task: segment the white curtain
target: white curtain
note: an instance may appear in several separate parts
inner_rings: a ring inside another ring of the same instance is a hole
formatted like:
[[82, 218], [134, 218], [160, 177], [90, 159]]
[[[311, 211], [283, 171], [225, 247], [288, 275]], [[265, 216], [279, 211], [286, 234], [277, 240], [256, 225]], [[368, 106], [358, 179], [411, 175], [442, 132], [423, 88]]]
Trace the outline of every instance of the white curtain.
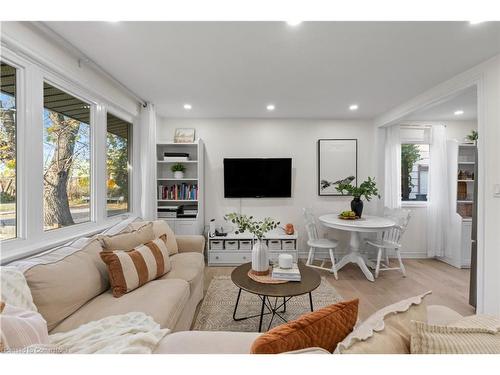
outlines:
[[429, 187], [427, 215], [427, 248], [428, 256], [432, 257], [437, 256], [443, 256], [445, 252], [446, 240], [446, 233], [448, 229], [450, 208], [448, 196], [449, 192], [447, 153], [446, 130], [445, 125], [434, 125], [431, 131], [430, 159], [429, 164]]
[[153, 104], [147, 103], [147, 107], [141, 107], [140, 124], [140, 166], [141, 188], [140, 213], [143, 219], [152, 220], [156, 218], [156, 201], [157, 197], [156, 178], [156, 166], [157, 162], [156, 151], [156, 112]]
[[400, 128], [399, 124], [385, 128], [385, 163], [384, 168], [385, 172], [384, 179], [384, 205], [389, 208], [399, 208], [401, 205], [401, 151]]

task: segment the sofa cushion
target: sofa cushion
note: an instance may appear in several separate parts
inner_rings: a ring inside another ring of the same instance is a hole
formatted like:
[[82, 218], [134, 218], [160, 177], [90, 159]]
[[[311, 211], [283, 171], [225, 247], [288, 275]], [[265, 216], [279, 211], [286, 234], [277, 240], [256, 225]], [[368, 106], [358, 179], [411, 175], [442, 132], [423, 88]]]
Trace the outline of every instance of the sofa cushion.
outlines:
[[260, 333], [246, 332], [199, 331], [183, 331], [167, 335], [160, 342], [154, 352], [154, 354], [249, 354], [252, 344], [260, 335]]
[[462, 319], [449, 326], [430, 325], [422, 322], [411, 321], [411, 354], [500, 354], [500, 318], [486, 315], [474, 315]]
[[155, 240], [144, 243], [128, 251], [117, 250], [115, 251], [105, 251], [101, 252], [101, 258], [107, 264], [110, 281], [114, 297], [119, 297], [143, 285], [148, 282], [160, 277], [170, 271], [171, 266], [168, 252], [163, 238], [156, 238]]
[[128, 251], [142, 244], [146, 243], [155, 239], [152, 223], [147, 223], [135, 231], [130, 232], [126, 231], [115, 235], [102, 235], [98, 236], [102, 243], [102, 247], [107, 251], [120, 250], [124, 251]]
[[200, 280], [204, 275], [204, 258], [202, 254], [193, 252], [191, 253], [179, 253], [170, 257], [171, 267], [170, 272], [163, 276], [162, 279], [181, 279], [187, 281], [190, 285], [190, 291], [193, 292], [194, 288], [198, 285]]
[[83, 324], [112, 315], [125, 314], [129, 312], [142, 312], [150, 316], [163, 328], [168, 328], [173, 329], [179, 317], [189, 298], [189, 285], [186, 281], [178, 279], [170, 279], [168, 280], [154, 280], [131, 292], [126, 294], [120, 298], [114, 298], [110, 290], [96, 297], [90, 301], [52, 330], [50, 333], [65, 332], [78, 327]]
[[77, 310], [83, 305], [109, 288], [109, 282], [107, 270], [99, 255], [102, 250], [100, 242], [95, 239], [82, 238], [40, 255], [10, 264], [23, 271], [32, 295], [34, 304], [47, 322], [49, 331]]
[[295, 320], [279, 326], [272, 329], [255, 340], [251, 348], [251, 353], [256, 354], [276, 354], [314, 347], [319, 347], [332, 352], [340, 341], [344, 339], [352, 330], [357, 320], [358, 310], [358, 300], [356, 299], [351, 301], [341, 302], [331, 305], [310, 313], [306, 314]]
[[377, 311], [355, 328], [337, 347], [334, 353], [341, 354], [410, 354], [410, 320], [427, 321], [427, 309], [423, 298], [431, 292], [427, 292], [421, 295], [406, 299], [385, 307]]
[[0, 351], [21, 349], [31, 345], [40, 344], [48, 344], [49, 340], [46, 322], [40, 314], [29, 309], [25, 309], [10, 305], [5, 305], [0, 301]]
[[[165, 234], [166, 236], [166, 240], [165, 242], [170, 255], [177, 254], [178, 252], [178, 246], [175, 235], [173, 231], [169, 226], [166, 221], [162, 220], [157, 220], [152, 222], [154, 235], [155, 237], [159, 237]], [[137, 230], [143, 227], [149, 223], [144, 221], [137, 221], [130, 224], [129, 227], [132, 230]]]

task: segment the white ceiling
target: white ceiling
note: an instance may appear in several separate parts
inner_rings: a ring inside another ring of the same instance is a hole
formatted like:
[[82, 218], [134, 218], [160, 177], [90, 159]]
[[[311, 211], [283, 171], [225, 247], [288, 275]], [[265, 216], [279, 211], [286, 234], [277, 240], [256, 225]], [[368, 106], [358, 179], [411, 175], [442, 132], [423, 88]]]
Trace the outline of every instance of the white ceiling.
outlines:
[[[282, 22], [48, 22], [48, 26], [71, 43], [141, 97], [156, 104], [159, 114], [168, 117], [221, 117], [248, 118], [269, 117], [294, 118], [372, 118], [500, 52], [500, 22], [490, 22], [472, 25], [467, 22], [305, 22], [294, 28]], [[347, 107], [353, 103], [359, 104], [359, 111], [351, 112]], [[266, 112], [268, 102], [276, 105], [275, 112]], [[190, 103], [193, 107], [191, 111], [183, 110], [183, 103]]]
[[[409, 120], [416, 121], [420, 120], [431, 121], [446, 121], [469, 120], [477, 120], [477, 90], [476, 86], [473, 86], [441, 102], [431, 107], [417, 111], [408, 116], [405, 120]], [[461, 115], [455, 115], [454, 112], [461, 109], [464, 113]]]

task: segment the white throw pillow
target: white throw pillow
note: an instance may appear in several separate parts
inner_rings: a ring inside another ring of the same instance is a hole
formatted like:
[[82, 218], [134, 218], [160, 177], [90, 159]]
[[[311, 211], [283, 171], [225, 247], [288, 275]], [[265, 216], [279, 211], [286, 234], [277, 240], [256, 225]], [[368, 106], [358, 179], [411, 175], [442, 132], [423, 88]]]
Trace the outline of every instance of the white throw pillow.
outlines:
[[37, 308], [33, 302], [33, 300], [31, 292], [24, 275], [21, 271], [13, 267], [3, 266], [5, 267], [0, 267], [0, 272], [1, 300], [7, 304], [13, 306], [28, 310], [37, 311]]
[[3, 310], [0, 314], [0, 345], [3, 351], [15, 351], [20, 350], [32, 345], [44, 345], [49, 344], [48, 330], [46, 322], [40, 314], [34, 311], [20, 308], [6, 304]]

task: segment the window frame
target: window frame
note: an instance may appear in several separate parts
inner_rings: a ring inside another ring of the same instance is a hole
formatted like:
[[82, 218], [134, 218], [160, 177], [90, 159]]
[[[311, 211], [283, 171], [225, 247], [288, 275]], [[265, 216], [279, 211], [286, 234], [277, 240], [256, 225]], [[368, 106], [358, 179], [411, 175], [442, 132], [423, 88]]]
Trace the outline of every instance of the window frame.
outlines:
[[[1, 60], [15, 68], [17, 72], [16, 103], [17, 115], [16, 128], [16, 151], [17, 155], [16, 176], [16, 226], [17, 237], [0, 241], [1, 256], [0, 263], [5, 264], [17, 259], [33, 255], [80, 237], [93, 235], [131, 216], [137, 216], [135, 203], [138, 198], [133, 195], [134, 189], [140, 182], [134, 180], [135, 175], [129, 170], [129, 212], [107, 217], [106, 212], [106, 188], [99, 182], [106, 178], [106, 113], [107, 109], [132, 124], [132, 139], [136, 138], [139, 115], [131, 113], [99, 94], [94, 93], [82, 83], [68, 78], [73, 71], [63, 71], [55, 65], [39, 59], [35, 56], [14, 50], [2, 44], [2, 53]], [[48, 231], [43, 231], [43, 82], [46, 82], [89, 104], [91, 112], [90, 131], [91, 182], [90, 221]], [[139, 152], [132, 142], [130, 155], [131, 163], [139, 156]]]
[[[107, 169], [106, 171], [105, 186], [106, 190], [105, 213], [107, 218], [121, 217], [121, 215], [130, 214], [134, 211], [134, 183], [133, 175], [134, 167], [134, 138], [135, 128], [137, 128], [136, 119], [124, 112], [113, 106], [108, 106], [105, 110], [104, 116], [106, 120], [106, 135], [107, 133], [107, 115], [108, 113], [130, 124], [128, 146], [128, 204], [126, 213], [111, 215], [107, 215]], [[106, 162], [107, 160], [107, 146], [106, 148]]]

